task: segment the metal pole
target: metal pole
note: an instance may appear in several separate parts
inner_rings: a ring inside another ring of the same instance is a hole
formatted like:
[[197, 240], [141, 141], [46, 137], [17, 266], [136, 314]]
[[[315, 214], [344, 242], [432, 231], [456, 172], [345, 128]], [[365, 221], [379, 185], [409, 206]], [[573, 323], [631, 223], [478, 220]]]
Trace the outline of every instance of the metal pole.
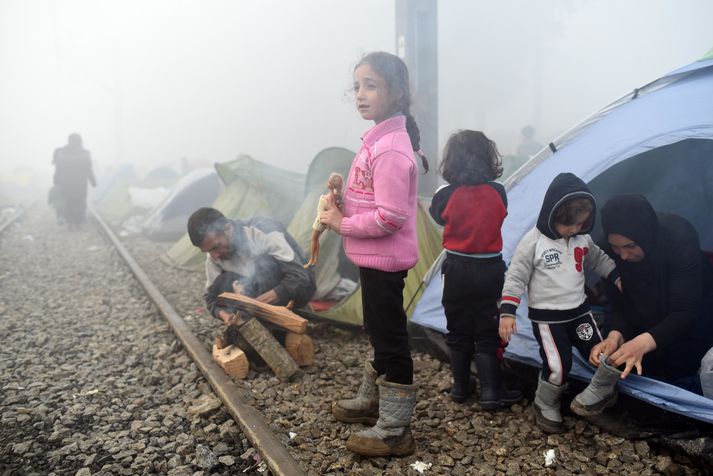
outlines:
[[409, 69], [413, 101], [412, 110], [420, 131], [421, 147], [428, 159], [431, 171], [424, 175], [419, 175], [419, 194], [423, 196], [431, 196], [435, 190], [437, 183], [436, 171], [439, 157], [438, 142], [438, 73], [437, 0], [396, 0], [396, 52], [405, 62]]

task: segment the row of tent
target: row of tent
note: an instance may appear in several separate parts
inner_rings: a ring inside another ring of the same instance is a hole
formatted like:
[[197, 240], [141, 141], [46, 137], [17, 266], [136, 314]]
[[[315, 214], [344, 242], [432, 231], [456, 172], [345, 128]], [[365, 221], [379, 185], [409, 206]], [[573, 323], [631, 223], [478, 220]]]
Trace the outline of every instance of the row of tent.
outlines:
[[[505, 181], [509, 202], [508, 216], [503, 226], [504, 258], [508, 261], [521, 237], [534, 225], [547, 186], [559, 172], [573, 172], [587, 182], [601, 204], [617, 193], [640, 193], [646, 196], [657, 210], [678, 213], [692, 222], [698, 231], [704, 248], [713, 250], [713, 53], [712, 49], [703, 59], [646, 84], [598, 111], [543, 149]], [[306, 174], [291, 172], [242, 156], [233, 161], [214, 165], [219, 186], [213, 186], [215, 197], [204, 196], [205, 203], [192, 203], [188, 210], [168, 212], [152, 211], [153, 216], [170, 216], [183, 231], [188, 214], [200, 206], [213, 206], [231, 218], [246, 218], [257, 215], [270, 216], [282, 222], [303, 248], [308, 251], [317, 200], [331, 171], [346, 175], [354, 153], [345, 149], [333, 147], [321, 151], [313, 160]], [[419, 263], [408, 274], [403, 295], [412, 329], [429, 336], [432, 348], [442, 348], [446, 322], [441, 304], [440, 259], [442, 253], [440, 232], [421, 204], [418, 209]], [[318, 296], [309, 314], [342, 324], [361, 325], [361, 288], [354, 286], [327, 306], [323, 299], [346, 278], [356, 279], [354, 270], [345, 260], [339, 237], [333, 233], [323, 233], [319, 260], [316, 268]], [[623, 383], [623, 392], [662, 408], [713, 424], [713, 401], [645, 377], [632, 376]], [[539, 352], [527, 316], [527, 305], [521, 305], [518, 311], [518, 333], [507, 348], [506, 357], [536, 367], [540, 366]], [[202, 270], [204, 258], [185, 235], [178, 239], [162, 257], [165, 262], [184, 269]], [[579, 356], [571, 374], [586, 381], [593, 374], [585, 360]], [[160, 236], [157, 224], [172, 221], [155, 218], [149, 235]], [[602, 231], [594, 229], [593, 238], [599, 239]], [[170, 193], [175, 197], [182, 195], [177, 188]], [[185, 176], [183, 186], [190, 182]]]

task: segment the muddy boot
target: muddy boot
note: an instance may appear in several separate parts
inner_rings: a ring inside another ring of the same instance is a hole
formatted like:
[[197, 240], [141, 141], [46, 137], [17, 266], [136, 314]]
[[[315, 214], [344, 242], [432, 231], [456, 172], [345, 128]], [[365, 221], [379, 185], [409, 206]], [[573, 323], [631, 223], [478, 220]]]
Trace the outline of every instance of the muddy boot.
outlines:
[[373, 367], [370, 361], [366, 361], [364, 367], [364, 371], [361, 384], [354, 398], [341, 400], [333, 403], [332, 408], [332, 413], [338, 421], [349, 423], [363, 423], [372, 425], [376, 424], [379, 414], [379, 404], [378, 389], [376, 384], [376, 380], [378, 376], [377, 372]]
[[410, 423], [415, 405], [416, 395], [416, 385], [399, 384], [385, 381], [383, 376], [376, 381], [379, 387], [379, 418], [374, 427], [360, 432], [351, 434], [346, 444], [347, 450], [366, 456], [402, 456], [412, 454], [415, 450], [415, 442], [411, 433]]
[[492, 410], [509, 406], [522, 400], [522, 393], [518, 390], [509, 390], [505, 388], [503, 380], [503, 374], [500, 363], [494, 354], [476, 353], [475, 359], [480, 385], [480, 392], [479, 403], [481, 408], [485, 410]]
[[450, 392], [450, 397], [453, 402], [462, 403], [473, 393], [473, 386], [471, 382], [470, 367], [472, 358], [472, 354], [451, 349], [450, 354], [452, 377], [453, 375], [453, 385]]
[[534, 409], [537, 423], [540, 428], [547, 433], [560, 433], [564, 430], [560, 407], [560, 397], [567, 385], [555, 385], [544, 380], [540, 375], [534, 401]]
[[607, 408], [614, 405], [616, 403], [618, 396], [616, 389], [616, 385], [620, 378], [622, 372], [611, 366], [607, 362], [606, 358], [603, 358], [590, 383], [586, 388], [573, 399], [570, 405], [571, 410], [576, 414], [582, 416], [592, 416], [600, 414]]

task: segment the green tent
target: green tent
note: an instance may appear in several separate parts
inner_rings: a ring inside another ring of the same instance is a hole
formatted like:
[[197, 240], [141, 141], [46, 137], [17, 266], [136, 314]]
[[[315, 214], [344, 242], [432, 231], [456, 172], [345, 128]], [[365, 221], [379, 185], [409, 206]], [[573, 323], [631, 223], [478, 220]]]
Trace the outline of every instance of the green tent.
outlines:
[[[269, 216], [282, 222], [301, 247], [309, 254], [312, 231], [311, 227], [316, 215], [319, 196], [326, 193], [326, 181], [331, 172], [339, 172], [346, 178], [355, 153], [344, 148], [330, 147], [318, 153], [310, 165], [306, 176], [269, 166], [244, 156], [225, 164], [216, 164], [216, 169], [226, 183], [226, 188], [213, 205], [230, 218], [247, 218], [257, 215]], [[419, 262], [407, 275], [404, 292], [404, 302], [409, 315], [421, 295], [423, 278], [442, 249], [440, 232], [419, 202], [417, 228], [419, 244]], [[314, 269], [317, 281], [317, 297], [324, 295], [337, 285], [344, 276], [358, 281], [358, 270], [344, 255], [341, 238], [333, 232], [325, 231], [320, 238], [320, 253], [318, 262]], [[362, 325], [361, 291], [358, 285], [355, 290], [336, 302], [314, 301], [312, 310], [299, 310], [303, 314], [313, 317], [323, 318], [351, 325]], [[162, 256], [163, 261], [181, 268], [197, 270], [202, 268], [205, 258], [185, 235]]]
[[[303, 200], [305, 179], [304, 174], [289, 171], [262, 163], [246, 155], [240, 155], [237, 159], [224, 163], [215, 164], [216, 171], [225, 185], [225, 188], [212, 205], [227, 217], [233, 219], [246, 219], [258, 215], [272, 217], [287, 226]], [[205, 258], [198, 248], [194, 247], [186, 234], [173, 245], [161, 258], [164, 262], [180, 268], [193, 270], [202, 268]]]
[[[419, 201], [417, 221], [417, 228], [419, 247], [419, 260], [415, 267], [410, 270], [405, 281], [404, 294], [404, 305], [409, 316], [423, 292], [423, 278], [428, 272], [432, 264], [442, 251], [440, 233], [423, 206]], [[305, 314], [353, 325], [361, 325], [363, 321], [361, 298], [361, 290], [359, 286], [354, 292], [328, 310], [320, 312], [314, 311], [302, 312]]]
[[181, 179], [175, 172], [172, 176], [166, 167], [160, 167], [152, 170], [142, 179], [136, 178], [132, 166], [125, 166], [116, 171], [113, 177], [107, 178], [111, 182], [94, 202], [94, 206], [105, 221], [115, 226], [122, 223], [133, 215], [144, 215], [150, 211], [140, 207], [132, 202], [129, 189], [133, 187], [147, 189], [169, 188]]
[[[323, 150], [316, 155], [309, 167], [305, 184], [304, 200], [292, 219], [288, 227], [288, 231], [309, 256], [311, 244], [312, 225], [316, 217], [319, 196], [327, 192], [326, 183], [330, 173], [341, 173], [345, 180], [355, 153], [347, 149], [336, 147], [332, 147]], [[337, 234], [326, 231], [320, 236], [320, 251], [319, 260], [314, 269], [317, 283], [317, 298], [337, 286], [346, 268], [350, 267], [342, 250], [341, 239]], [[355, 266], [351, 265], [352, 270], [346, 272], [357, 280], [358, 271]]]

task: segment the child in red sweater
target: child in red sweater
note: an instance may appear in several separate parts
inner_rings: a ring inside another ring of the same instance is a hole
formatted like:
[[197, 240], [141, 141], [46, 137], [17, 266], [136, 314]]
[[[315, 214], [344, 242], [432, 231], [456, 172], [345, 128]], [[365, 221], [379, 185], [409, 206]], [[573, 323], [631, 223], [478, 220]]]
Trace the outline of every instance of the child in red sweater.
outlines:
[[448, 332], [447, 341], [451, 356], [451, 365], [454, 382], [450, 394], [453, 401], [463, 403], [472, 392], [470, 369], [474, 354], [480, 383], [479, 403], [482, 409], [492, 410], [518, 402], [522, 397], [521, 392], [508, 390], [504, 387], [500, 362], [496, 355], [500, 342], [498, 334], [498, 301], [501, 295], [506, 267], [501, 254], [502, 244], [501, 227], [507, 212], [507, 200], [504, 186], [493, 181], [502, 174], [501, 158], [495, 143], [479, 131], [463, 130], [451, 135], [445, 147], [439, 173], [450, 184], [439, 189], [433, 197], [430, 212], [436, 222], [444, 226], [443, 245], [447, 254], [442, 266], [443, 286], [442, 302], [446, 315]]

